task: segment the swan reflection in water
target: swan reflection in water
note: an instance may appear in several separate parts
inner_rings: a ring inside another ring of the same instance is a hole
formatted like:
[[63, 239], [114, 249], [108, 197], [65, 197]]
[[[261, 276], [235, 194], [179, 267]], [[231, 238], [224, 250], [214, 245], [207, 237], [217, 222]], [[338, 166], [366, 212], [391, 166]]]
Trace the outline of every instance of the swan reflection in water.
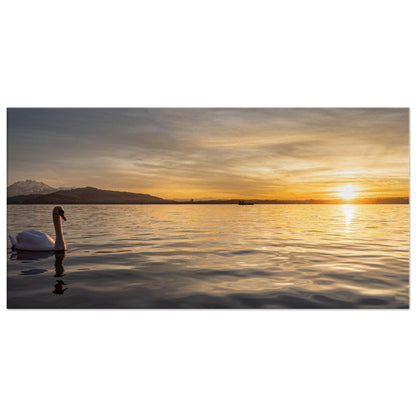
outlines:
[[[55, 277], [59, 277], [64, 276], [65, 269], [63, 265], [63, 260], [65, 257], [65, 251], [61, 251], [63, 252], [55, 252]], [[58, 279], [55, 284], [53, 293], [62, 295], [68, 289], [63, 287], [65, 284], [63, 280]]]
[[64, 294], [64, 293], [67, 289], [68, 288], [64, 288], [65, 282], [61, 280], [57, 280], [57, 281], [54, 287], [53, 293], [56, 294], [60, 295]]
[[65, 269], [63, 265], [63, 261], [65, 257], [66, 253], [65, 251], [60, 251], [62, 252], [55, 252], [55, 277], [60, 277], [64, 275]]
[[[17, 250], [12, 253], [10, 258], [14, 260], [30, 261], [44, 259], [55, 256], [55, 273], [54, 277], [60, 277], [64, 276], [65, 270], [63, 263], [66, 253], [65, 251], [53, 251], [43, 252], [25, 251]], [[68, 288], [64, 288], [65, 282], [59, 279], [55, 282], [53, 293], [56, 294], [63, 294]], [[22, 274], [39, 274], [48, 270], [42, 270], [35, 269], [27, 271]]]

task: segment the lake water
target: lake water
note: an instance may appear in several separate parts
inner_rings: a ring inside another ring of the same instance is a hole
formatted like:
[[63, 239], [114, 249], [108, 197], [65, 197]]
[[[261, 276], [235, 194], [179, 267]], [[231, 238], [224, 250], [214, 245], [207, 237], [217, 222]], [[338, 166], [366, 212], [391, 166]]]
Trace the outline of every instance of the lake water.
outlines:
[[[8, 308], [17, 308], [299, 308], [407, 308], [409, 303], [409, 205], [257, 205], [249, 206], [227, 205], [66, 205], [65, 210], [67, 221], [62, 224], [68, 250], [64, 256], [47, 253], [13, 252], [8, 242]], [[36, 229], [54, 236], [51, 205], [8, 205], [8, 232], [14, 235], [23, 230]]]

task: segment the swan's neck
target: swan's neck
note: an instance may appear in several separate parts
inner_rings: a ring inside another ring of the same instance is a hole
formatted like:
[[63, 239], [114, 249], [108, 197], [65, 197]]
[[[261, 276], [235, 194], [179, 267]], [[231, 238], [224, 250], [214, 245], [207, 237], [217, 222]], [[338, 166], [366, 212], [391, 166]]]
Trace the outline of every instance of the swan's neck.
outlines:
[[55, 250], [59, 251], [64, 250], [66, 250], [66, 246], [63, 234], [62, 226], [61, 217], [57, 215], [54, 215], [53, 218], [56, 236], [55, 241]]

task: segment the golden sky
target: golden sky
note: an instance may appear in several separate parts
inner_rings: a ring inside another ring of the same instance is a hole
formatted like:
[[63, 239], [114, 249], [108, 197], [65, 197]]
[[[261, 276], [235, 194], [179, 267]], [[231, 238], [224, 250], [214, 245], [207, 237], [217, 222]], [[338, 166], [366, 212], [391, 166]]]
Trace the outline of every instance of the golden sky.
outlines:
[[44, 182], [52, 186], [93, 186], [97, 188], [146, 193], [164, 198], [231, 198], [292, 199], [329, 198], [344, 195], [359, 197], [409, 196], [409, 109], [284, 109], [8, 109], [8, 186], [17, 180], [32, 179]]

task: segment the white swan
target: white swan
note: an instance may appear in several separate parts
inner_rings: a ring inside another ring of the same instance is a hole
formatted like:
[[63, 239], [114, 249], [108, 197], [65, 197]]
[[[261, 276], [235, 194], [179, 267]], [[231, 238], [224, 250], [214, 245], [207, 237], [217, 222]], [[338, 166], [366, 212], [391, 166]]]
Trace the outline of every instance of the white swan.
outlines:
[[9, 237], [12, 244], [12, 250], [41, 251], [66, 251], [66, 245], [63, 235], [61, 217], [66, 221], [63, 208], [61, 206], [57, 206], [52, 211], [54, 224], [56, 235], [56, 240], [53, 240], [48, 234], [34, 230], [25, 231], [18, 234], [15, 238], [9, 234]]

